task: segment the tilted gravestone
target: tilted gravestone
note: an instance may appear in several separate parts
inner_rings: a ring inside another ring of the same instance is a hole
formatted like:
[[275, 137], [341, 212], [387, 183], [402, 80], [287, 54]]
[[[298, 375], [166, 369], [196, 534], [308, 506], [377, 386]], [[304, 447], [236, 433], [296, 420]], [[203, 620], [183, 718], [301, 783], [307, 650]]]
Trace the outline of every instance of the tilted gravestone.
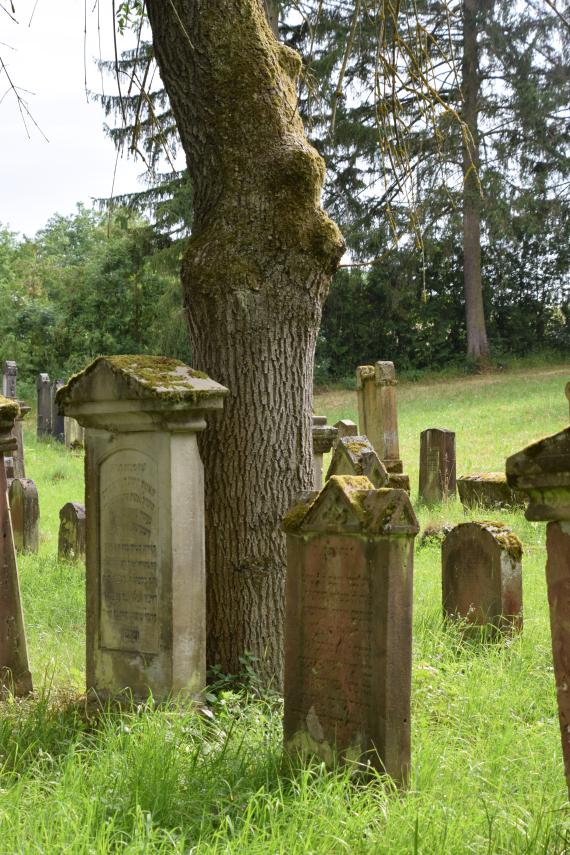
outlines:
[[354, 475], [367, 477], [375, 488], [384, 487], [388, 484], [388, 474], [384, 466], [378, 457], [367, 437], [359, 436], [349, 436], [340, 439], [335, 450], [326, 476], [327, 480], [336, 475]]
[[451, 619], [459, 618], [474, 626], [487, 626], [502, 631], [522, 629], [523, 612], [522, 593], [522, 543], [509, 527], [499, 522], [466, 522], [454, 527], [445, 538], [442, 548], [442, 581], [444, 614]]
[[7, 360], [3, 362], [3, 370], [2, 395], [7, 398], [12, 399], [17, 399], [17, 366], [16, 362]]
[[327, 420], [325, 416], [313, 416], [312, 419], [313, 424], [312, 429], [313, 453], [313, 487], [318, 490], [322, 487], [323, 477], [323, 460], [324, 454], [330, 452], [337, 435], [337, 429], [326, 424]]
[[15, 477], [9, 487], [9, 501], [15, 547], [18, 551], [37, 553], [39, 548], [39, 520], [40, 514], [38, 492], [35, 484], [32, 480]]
[[104, 698], [129, 690], [134, 696], [162, 699], [178, 692], [194, 698], [205, 686], [205, 580], [203, 471], [196, 435], [206, 427], [206, 412], [220, 408], [227, 389], [176, 360], [149, 356], [99, 357], [58, 392], [57, 401], [65, 415], [74, 417], [86, 428], [86, 505], [87, 653], [87, 688]]
[[456, 464], [455, 433], [444, 429], [430, 428], [422, 432], [420, 436], [419, 498], [429, 504], [438, 503], [455, 496], [456, 488]]
[[51, 387], [49, 375], [46, 373], [39, 373], [36, 380], [37, 402], [37, 435], [38, 439], [42, 439], [51, 435], [51, 419], [52, 415], [51, 410]]
[[286, 516], [287, 552], [284, 738], [286, 750], [292, 755], [315, 755], [329, 765], [338, 760], [355, 764], [359, 770], [369, 765], [389, 774], [399, 785], [407, 782], [410, 760], [410, 705], [411, 683], [413, 541], [419, 527], [406, 492], [375, 488], [364, 476], [332, 476], [320, 493], [307, 494]]
[[68, 502], [60, 511], [59, 515], [60, 521], [58, 543], [58, 558], [62, 560], [75, 561], [85, 559], [86, 523], [84, 505]]
[[357, 367], [356, 382], [360, 430], [362, 435], [367, 436], [389, 473], [403, 473], [403, 466], [400, 458], [399, 445], [396, 394], [396, 380], [394, 363], [379, 361], [372, 365], [365, 365]]
[[68, 417], [64, 417], [64, 436], [65, 446], [69, 449], [74, 450], [79, 449], [84, 447], [84, 430], [75, 419]]
[[0, 396], [0, 694], [11, 692], [19, 697], [32, 691], [32, 679], [29, 669], [26, 639], [21, 600], [17, 565], [7, 491], [7, 483], [3, 458], [5, 453], [14, 450], [15, 442], [12, 432], [15, 418], [18, 414], [18, 403]]
[[56, 441], [64, 443], [65, 437], [64, 415], [60, 413], [56, 398], [57, 393], [64, 385], [64, 380], [53, 380], [51, 386], [51, 428], [52, 436]]
[[548, 523], [546, 541], [547, 553], [546, 576], [552, 640], [553, 659], [565, 773], [570, 797], [570, 554], [570, 426], [562, 431], [538, 441], [508, 458], [506, 462], [507, 482], [513, 489], [523, 491], [529, 496], [530, 501], [526, 511], [526, 518], [532, 521], [544, 521]]
[[500, 472], [490, 472], [488, 473], [477, 473], [460, 476], [457, 480], [457, 487], [460, 500], [464, 507], [469, 509], [478, 507], [491, 509], [524, 507], [525, 499], [523, 494], [512, 489], [508, 484], [505, 474]]

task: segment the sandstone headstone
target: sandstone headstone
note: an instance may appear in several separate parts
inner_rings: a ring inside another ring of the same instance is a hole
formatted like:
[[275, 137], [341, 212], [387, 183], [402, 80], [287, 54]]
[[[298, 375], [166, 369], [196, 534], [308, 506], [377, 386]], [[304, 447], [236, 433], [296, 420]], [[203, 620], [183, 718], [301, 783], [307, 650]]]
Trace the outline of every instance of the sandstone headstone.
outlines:
[[21, 601], [16, 556], [8, 501], [7, 484], [3, 457], [5, 452], [14, 450], [15, 442], [12, 433], [15, 418], [18, 414], [18, 403], [0, 396], [0, 693], [10, 692], [20, 697], [32, 691], [32, 679], [29, 669], [26, 638]]
[[338, 760], [355, 764], [356, 768], [376, 767], [402, 785], [408, 778], [410, 759], [410, 718], [412, 615], [413, 542], [419, 528], [407, 493], [388, 489], [374, 490], [370, 480], [361, 476], [331, 476], [320, 493], [307, 494], [288, 514], [283, 524], [287, 535], [288, 562], [286, 592], [286, 628], [284, 733], [286, 750], [293, 755], [315, 755], [329, 765]]
[[128, 689], [134, 696], [161, 699], [179, 693], [194, 698], [205, 686], [205, 585], [203, 472], [196, 435], [206, 427], [205, 413], [220, 408], [227, 389], [176, 360], [149, 356], [99, 357], [58, 392], [57, 401], [65, 415], [73, 417], [86, 428], [86, 567], [87, 589], [87, 687], [101, 697], [109, 697]]
[[347, 436], [339, 439], [326, 476], [327, 480], [336, 475], [349, 475], [365, 476], [369, 479], [373, 486], [377, 488], [386, 486], [388, 481], [388, 474], [384, 466], [378, 457], [367, 437], [361, 436]]
[[69, 502], [61, 509], [59, 514], [60, 522], [58, 544], [58, 559], [63, 560], [73, 561], [85, 559], [86, 524], [85, 517], [85, 506], [77, 503]]
[[321, 489], [323, 480], [323, 455], [330, 452], [337, 435], [336, 428], [327, 425], [327, 419], [323, 416], [313, 416], [312, 439], [313, 437], [313, 465], [314, 479], [313, 483], [314, 489]]
[[16, 390], [17, 380], [17, 365], [15, 361], [8, 360], [3, 362], [3, 374], [2, 393], [6, 398], [13, 399], [17, 398]]
[[37, 553], [39, 548], [39, 521], [40, 513], [38, 492], [35, 484], [32, 480], [15, 477], [9, 486], [9, 501], [15, 547], [17, 551]]
[[63, 443], [65, 439], [64, 415], [60, 413], [56, 400], [56, 394], [64, 385], [64, 380], [54, 380], [51, 385], [51, 427], [52, 435], [55, 440]]
[[64, 417], [64, 434], [66, 447], [73, 450], [83, 448], [84, 446], [84, 430], [75, 419], [68, 417]]
[[428, 504], [437, 503], [447, 500], [455, 495], [456, 489], [456, 466], [455, 433], [444, 429], [431, 428], [421, 432], [420, 439], [419, 498]]
[[530, 501], [526, 511], [527, 520], [547, 522], [547, 556], [546, 575], [552, 640], [553, 660], [556, 685], [560, 728], [566, 780], [570, 797], [570, 548], [570, 426], [563, 431], [538, 441], [508, 458], [506, 462], [507, 482], [513, 489], [523, 491], [529, 496]]
[[49, 375], [46, 373], [39, 373], [36, 381], [37, 401], [37, 438], [41, 439], [51, 435], [51, 388]]
[[505, 474], [500, 472], [491, 472], [489, 473], [476, 473], [462, 476], [457, 479], [457, 487], [460, 500], [465, 508], [474, 508], [479, 507], [493, 509], [500, 508], [523, 507], [525, 503], [524, 494], [514, 491], [508, 484]]
[[333, 444], [333, 453], [336, 448], [340, 439], [344, 437], [354, 436], [358, 436], [358, 427], [356, 423], [348, 419], [342, 419], [337, 421], [334, 426], [337, 431], [336, 439]]
[[379, 361], [372, 365], [365, 365], [357, 367], [356, 380], [360, 432], [369, 439], [388, 472], [403, 473], [403, 466], [400, 457], [398, 431], [396, 393], [396, 380], [394, 363]]
[[484, 521], [463, 523], [453, 528], [444, 540], [442, 548], [442, 581], [444, 614], [451, 619], [459, 618], [474, 626], [489, 626], [501, 631], [519, 630], [522, 626], [522, 544], [510, 528], [500, 523]]

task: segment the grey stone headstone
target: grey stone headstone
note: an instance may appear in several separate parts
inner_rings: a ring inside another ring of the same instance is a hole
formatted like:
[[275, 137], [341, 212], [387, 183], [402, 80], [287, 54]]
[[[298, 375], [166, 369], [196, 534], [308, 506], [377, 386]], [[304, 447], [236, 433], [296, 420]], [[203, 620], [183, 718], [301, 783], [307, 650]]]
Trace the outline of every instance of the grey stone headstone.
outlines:
[[12, 481], [9, 488], [9, 500], [15, 546], [18, 551], [38, 553], [39, 545], [39, 518], [40, 514], [38, 493], [35, 483], [30, 479], [16, 477]]
[[65, 433], [64, 418], [63, 414], [60, 414], [55, 398], [57, 391], [65, 385], [63, 380], [54, 380], [51, 385], [51, 424], [52, 436], [58, 441], [63, 443], [65, 439]]
[[71, 561], [84, 560], [85, 556], [85, 534], [86, 530], [85, 513], [85, 507], [79, 503], [68, 502], [59, 512], [60, 522], [58, 544], [58, 559]]
[[17, 375], [17, 365], [15, 361], [8, 360], [3, 362], [3, 372], [2, 393], [6, 398], [16, 399], [17, 395], [16, 393]]
[[36, 381], [37, 399], [37, 437], [40, 439], [51, 435], [51, 417], [52, 419], [51, 390], [50, 379], [48, 373], [39, 373]]

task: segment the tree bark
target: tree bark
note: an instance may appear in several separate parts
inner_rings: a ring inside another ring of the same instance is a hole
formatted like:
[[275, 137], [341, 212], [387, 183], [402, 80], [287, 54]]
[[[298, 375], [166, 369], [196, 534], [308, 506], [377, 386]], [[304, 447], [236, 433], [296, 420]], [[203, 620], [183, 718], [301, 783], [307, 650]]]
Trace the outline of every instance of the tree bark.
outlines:
[[278, 37], [279, 6], [279, 0], [264, 0], [264, 4], [268, 20], [271, 28], [276, 38]]
[[463, 23], [464, 40], [462, 66], [463, 115], [470, 137], [463, 137], [463, 173], [464, 177], [463, 202], [464, 287], [466, 306], [467, 356], [479, 362], [484, 361], [488, 354], [488, 345], [484, 309], [481, 273], [481, 198], [478, 173], [480, 163], [478, 122], [480, 78], [479, 73], [479, 56], [477, 36], [477, 15], [479, 0], [464, 0], [463, 5], [464, 18]]
[[296, 493], [312, 487], [311, 411], [314, 350], [324, 299], [344, 248], [340, 232], [319, 206], [325, 165], [306, 140], [296, 106], [295, 81], [301, 67], [297, 54], [274, 40], [261, 0], [147, 0], [156, 56], [185, 150], [194, 193], [192, 234], [183, 259], [182, 279], [196, 367], [231, 389], [222, 416], [211, 420], [201, 447], [206, 479], [208, 660], [230, 674], [240, 670], [240, 656], [252, 652], [263, 680], [279, 687], [282, 673], [285, 546], [279, 523]]

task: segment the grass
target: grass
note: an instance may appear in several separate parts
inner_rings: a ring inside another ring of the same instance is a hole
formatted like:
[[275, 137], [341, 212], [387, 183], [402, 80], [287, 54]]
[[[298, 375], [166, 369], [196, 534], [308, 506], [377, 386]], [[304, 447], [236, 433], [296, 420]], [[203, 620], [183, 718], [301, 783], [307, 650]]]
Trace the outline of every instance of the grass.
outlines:
[[[382, 779], [358, 787], [344, 771], [328, 772], [318, 765], [286, 774], [281, 759], [281, 699], [220, 691], [210, 719], [184, 708], [155, 709], [152, 704], [87, 720], [75, 702], [84, 682], [84, 573], [81, 565], [57, 564], [57, 513], [66, 501], [82, 501], [82, 458], [53, 444], [37, 444], [30, 430], [27, 436], [27, 468], [40, 492], [42, 537], [39, 556], [21, 556], [19, 562], [32, 668], [38, 693], [36, 699], [3, 704], [0, 713], [0, 852], [5, 853], [233, 853], [294, 855], [303, 853], [458, 853], [561, 855], [570, 851], [570, 821], [558, 731], [544, 575], [544, 525], [528, 523], [520, 512], [498, 515], [511, 524], [524, 543], [524, 632], [502, 643], [466, 642], [441, 620], [441, 570], [438, 544], [429, 544], [416, 551], [413, 692], [413, 774], [409, 791], [396, 795]], [[531, 440], [567, 425], [566, 368], [555, 367], [433, 384], [403, 384], [398, 388], [401, 452], [416, 491], [420, 431], [428, 426], [456, 429], [459, 471], [502, 469], [505, 457]], [[318, 396], [315, 409], [333, 422], [341, 417], [356, 418], [355, 393], [337, 392]], [[420, 522], [471, 519], [456, 501], [434, 509], [419, 508]]]

